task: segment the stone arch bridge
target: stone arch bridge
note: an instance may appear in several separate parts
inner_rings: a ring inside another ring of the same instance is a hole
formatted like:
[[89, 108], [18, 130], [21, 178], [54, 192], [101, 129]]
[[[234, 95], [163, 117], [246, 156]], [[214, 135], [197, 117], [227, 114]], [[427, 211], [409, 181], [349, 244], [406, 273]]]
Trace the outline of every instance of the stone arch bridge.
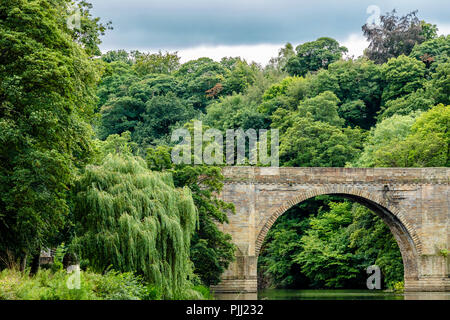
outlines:
[[393, 234], [399, 246], [403, 258], [405, 287], [405, 291], [450, 291], [450, 257], [446, 257], [445, 250], [450, 250], [450, 205], [449, 194], [450, 168], [298, 168], [226, 167], [222, 170], [225, 177], [225, 184], [220, 196], [224, 201], [235, 203], [236, 213], [229, 216], [229, 224], [221, 226], [222, 231], [231, 234], [237, 247], [236, 260], [224, 274], [221, 283], [213, 288], [216, 292], [257, 292], [257, 260], [261, 246], [268, 231], [278, 217], [291, 207], [307, 199], [324, 194], [339, 195], [353, 200], [365, 205], [382, 218]]

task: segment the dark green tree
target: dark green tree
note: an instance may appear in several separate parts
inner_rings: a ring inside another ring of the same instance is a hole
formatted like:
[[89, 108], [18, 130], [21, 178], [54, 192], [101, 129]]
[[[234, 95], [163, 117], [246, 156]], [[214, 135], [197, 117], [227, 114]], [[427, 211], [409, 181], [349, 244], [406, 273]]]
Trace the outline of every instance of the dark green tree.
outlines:
[[227, 66], [230, 71], [226, 76], [223, 85], [223, 94], [243, 93], [248, 87], [254, 83], [256, 77], [256, 73], [259, 71], [256, 65], [248, 65], [246, 61], [239, 58], [228, 58], [233, 60], [232, 64], [223, 57], [221, 63]]
[[216, 62], [209, 58], [200, 58], [183, 64], [175, 74], [180, 81], [180, 87], [183, 88], [182, 94], [182, 98], [186, 100], [194, 106], [194, 108], [199, 110], [204, 111], [207, 105], [220, 96], [224, 85], [225, 77], [230, 71], [225, 66], [220, 63]]
[[[77, 168], [84, 166], [90, 157], [92, 149], [91, 141], [92, 131], [89, 123], [93, 116], [95, 101], [95, 89], [98, 79], [98, 66], [90, 57], [102, 28], [96, 19], [90, 21], [91, 28], [75, 35], [66, 26], [68, 1], [59, 0], [39, 0], [35, 1], [7, 0], [0, 2], [0, 182], [0, 256], [9, 250], [25, 265], [28, 256], [39, 256], [41, 247], [54, 245], [52, 241], [64, 225], [69, 211], [65, 195], [73, 182]], [[80, 42], [83, 46], [78, 45], [74, 40]]]
[[176, 97], [174, 93], [170, 92], [165, 95], [155, 96], [146, 102], [144, 112], [140, 114], [141, 121], [136, 125], [133, 140], [140, 144], [143, 147], [157, 144], [158, 140], [166, 141], [170, 138], [170, 134], [173, 128], [177, 125], [181, 125], [193, 118], [198, 114], [189, 103], [180, 98]]
[[341, 46], [337, 41], [331, 38], [323, 37], [311, 42], [307, 42], [296, 47], [296, 55], [289, 58], [284, 68], [290, 75], [296, 75], [303, 76], [312, 71], [316, 71], [322, 68], [326, 69], [328, 65], [340, 59], [344, 53], [348, 51], [345, 47]]
[[350, 60], [341, 60], [329, 65], [327, 70], [320, 71], [316, 76], [309, 79], [310, 87], [309, 94], [313, 97], [325, 91], [331, 91], [338, 97], [341, 102], [338, 109], [339, 116], [346, 120], [346, 124], [353, 127], [358, 126], [365, 129], [369, 129], [376, 121], [376, 116], [377, 112], [380, 108], [381, 98], [384, 84], [380, 67], [370, 60], [364, 59]]

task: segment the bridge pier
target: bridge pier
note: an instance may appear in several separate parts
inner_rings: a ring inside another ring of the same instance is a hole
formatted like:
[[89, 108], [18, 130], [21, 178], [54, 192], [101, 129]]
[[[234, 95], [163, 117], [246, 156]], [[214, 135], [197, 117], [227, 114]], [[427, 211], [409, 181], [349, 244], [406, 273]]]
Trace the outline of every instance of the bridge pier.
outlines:
[[450, 279], [442, 277], [423, 277], [423, 278], [416, 280], [405, 279], [405, 291], [408, 292], [450, 292]]
[[257, 256], [237, 256], [235, 261], [225, 273], [222, 277], [221, 282], [216, 286], [212, 287], [213, 291], [217, 292], [226, 293], [257, 293]]
[[231, 234], [238, 249], [236, 260], [223, 275], [221, 283], [212, 288], [215, 292], [232, 293], [257, 293], [257, 259], [266, 234], [278, 217], [291, 207], [307, 199], [324, 194], [338, 195], [349, 198], [365, 205], [381, 217], [388, 226], [396, 239], [402, 255], [404, 267], [405, 291], [450, 291], [450, 257], [445, 255], [450, 248], [450, 168], [280, 168], [276, 170], [254, 167], [226, 167], [222, 170], [225, 177], [224, 187], [220, 196], [225, 201], [235, 203], [236, 215], [229, 215], [229, 224], [221, 225], [222, 231]]

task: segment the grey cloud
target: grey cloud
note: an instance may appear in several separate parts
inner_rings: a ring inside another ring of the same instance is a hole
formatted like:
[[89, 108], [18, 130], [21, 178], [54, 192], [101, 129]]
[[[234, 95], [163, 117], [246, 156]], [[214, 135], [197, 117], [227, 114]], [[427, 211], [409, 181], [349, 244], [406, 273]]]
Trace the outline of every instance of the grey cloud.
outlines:
[[299, 1], [289, 0], [252, 0], [206, 1], [202, 0], [188, 1], [171, 0], [159, 1], [146, 1], [130, 0], [126, 1], [110, 0], [90, 0], [94, 6], [94, 14], [105, 20], [112, 20], [114, 28], [103, 39], [103, 47], [112, 48], [131, 48], [178, 49], [202, 45], [227, 45], [292, 42], [296, 44], [314, 39], [320, 36], [329, 36], [340, 39], [344, 38], [351, 33], [359, 33], [368, 16], [365, 9], [370, 5], [378, 5], [383, 13], [396, 8], [401, 14], [419, 8], [419, 17], [428, 21], [450, 22], [450, 11], [446, 0], [376, 1], [372, 0], [344, 1], [318, 0]]

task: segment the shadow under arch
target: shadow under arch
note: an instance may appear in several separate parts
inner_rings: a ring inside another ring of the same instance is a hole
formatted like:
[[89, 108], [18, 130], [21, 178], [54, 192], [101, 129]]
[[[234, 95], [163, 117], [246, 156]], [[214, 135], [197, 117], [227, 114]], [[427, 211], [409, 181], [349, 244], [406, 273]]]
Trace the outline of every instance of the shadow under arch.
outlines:
[[267, 233], [278, 218], [280, 216], [290, 208], [297, 204], [320, 195], [333, 195], [343, 197], [361, 204], [367, 207], [380, 217], [389, 228], [397, 242], [402, 257], [404, 269], [404, 277], [405, 283], [409, 280], [417, 280], [419, 276], [418, 266], [419, 258], [422, 253], [422, 245], [415, 229], [407, 220], [404, 214], [404, 210], [398, 206], [390, 204], [387, 200], [359, 188], [351, 188], [345, 187], [343, 191], [341, 187], [333, 187], [324, 187], [314, 188], [308, 192], [304, 192], [291, 198], [271, 213], [258, 234], [256, 241], [256, 257], [258, 257], [263, 243]]

